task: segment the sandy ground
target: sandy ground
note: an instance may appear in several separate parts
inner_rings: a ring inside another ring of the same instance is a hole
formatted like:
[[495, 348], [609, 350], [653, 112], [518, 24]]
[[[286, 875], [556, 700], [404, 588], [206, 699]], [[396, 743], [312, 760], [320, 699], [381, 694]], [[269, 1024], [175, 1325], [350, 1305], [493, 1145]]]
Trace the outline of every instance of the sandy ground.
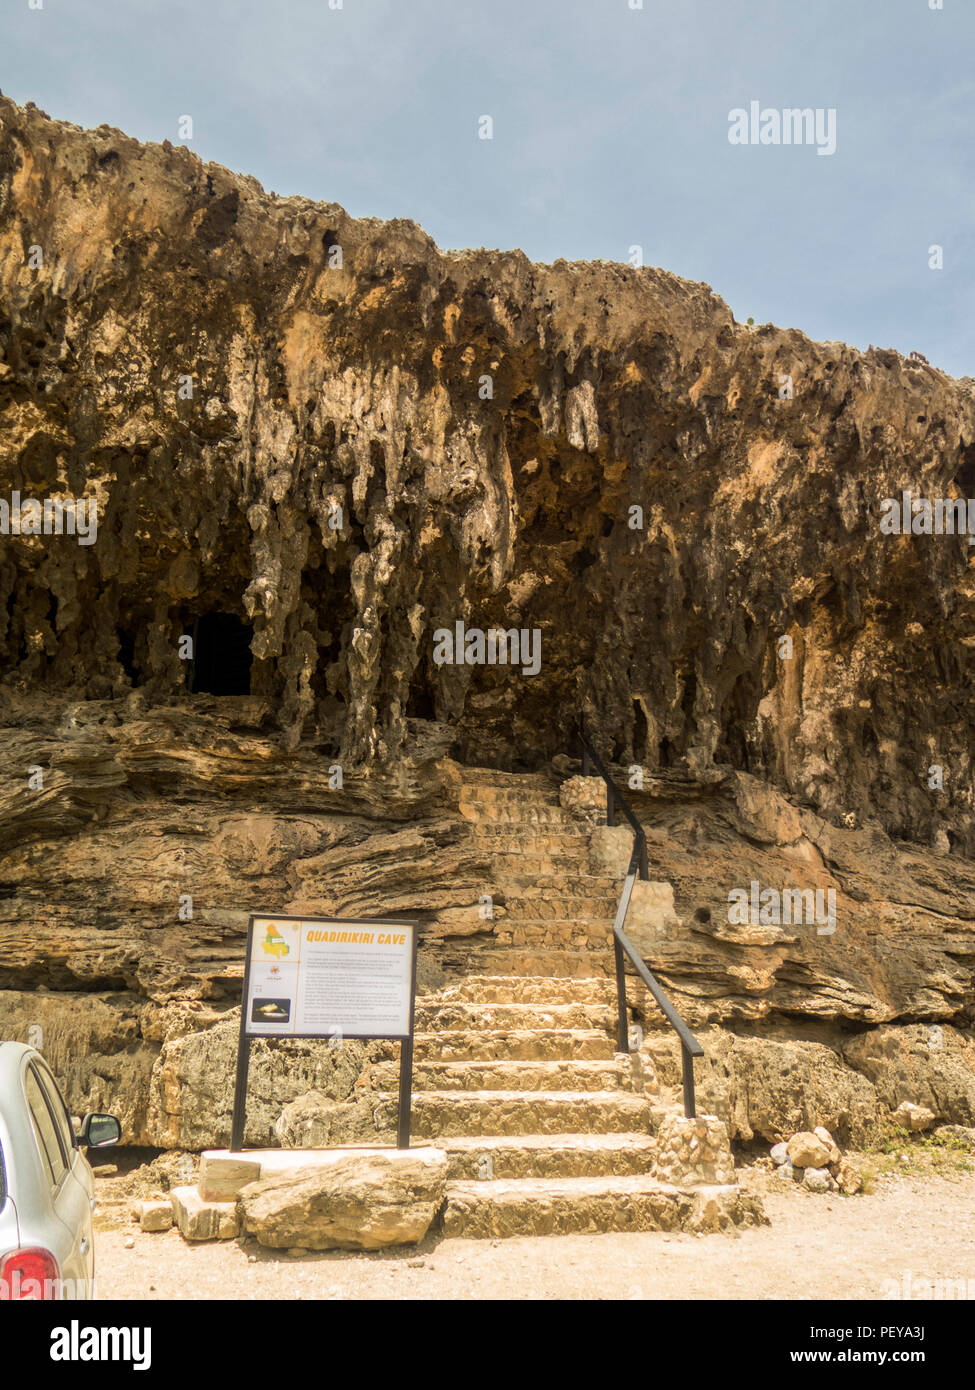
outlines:
[[96, 1232], [97, 1292], [101, 1299], [777, 1299], [889, 1299], [895, 1287], [912, 1298], [933, 1296], [919, 1280], [965, 1280], [969, 1297], [975, 1298], [975, 1174], [893, 1178], [884, 1180], [875, 1192], [850, 1199], [778, 1189], [755, 1174], [752, 1180], [762, 1189], [771, 1225], [733, 1235], [598, 1234], [485, 1241], [428, 1238], [421, 1246], [374, 1254], [338, 1252], [294, 1255], [231, 1242], [187, 1245], [175, 1231], [147, 1235], [135, 1225]]

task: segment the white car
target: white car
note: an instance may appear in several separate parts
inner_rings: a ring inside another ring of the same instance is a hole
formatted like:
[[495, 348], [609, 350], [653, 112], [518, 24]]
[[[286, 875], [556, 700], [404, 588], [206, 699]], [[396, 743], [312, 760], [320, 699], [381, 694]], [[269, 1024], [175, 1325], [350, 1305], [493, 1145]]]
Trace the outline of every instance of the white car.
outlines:
[[0, 1041], [0, 1301], [94, 1297], [93, 1207], [94, 1187], [92, 1172], [82, 1148], [114, 1145], [122, 1137], [118, 1120], [110, 1115], [88, 1114], [76, 1134], [56, 1080], [39, 1052], [23, 1043]]

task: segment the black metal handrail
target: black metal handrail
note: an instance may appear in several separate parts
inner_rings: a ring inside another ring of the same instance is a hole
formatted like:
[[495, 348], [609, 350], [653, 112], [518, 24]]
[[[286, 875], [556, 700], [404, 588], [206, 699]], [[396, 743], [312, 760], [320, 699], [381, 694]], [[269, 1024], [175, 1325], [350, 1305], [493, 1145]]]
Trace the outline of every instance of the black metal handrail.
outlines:
[[649, 878], [646, 836], [642, 826], [598, 754], [580, 729], [578, 736], [582, 752], [582, 773], [587, 777], [593, 765], [605, 783], [607, 791], [607, 826], [615, 825], [615, 812], [618, 805], [634, 832], [634, 844], [613, 927], [618, 1013], [618, 1042], [620, 1051], [630, 1053], [624, 956], [628, 959], [678, 1035], [682, 1051], [682, 1078], [685, 1116], [692, 1119], [696, 1115], [693, 1059], [704, 1055], [704, 1050], [677, 1012], [625, 933], [624, 925], [637, 875], [646, 882]]

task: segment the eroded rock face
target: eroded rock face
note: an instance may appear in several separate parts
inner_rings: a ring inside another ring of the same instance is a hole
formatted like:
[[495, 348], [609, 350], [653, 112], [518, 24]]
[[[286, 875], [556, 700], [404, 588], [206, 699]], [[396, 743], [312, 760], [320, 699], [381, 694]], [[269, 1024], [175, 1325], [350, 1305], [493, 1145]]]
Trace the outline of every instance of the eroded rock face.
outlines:
[[[236, 1011], [227, 1021], [205, 1031], [178, 1037], [164, 1044], [151, 1078], [147, 1128], [153, 1144], [166, 1148], [202, 1149], [230, 1141], [234, 1079], [240, 1014]], [[262, 1146], [275, 1142], [275, 1123], [283, 1107], [313, 1089], [332, 1101], [348, 1101], [364, 1066], [367, 1045], [349, 1039], [337, 1050], [324, 1043], [296, 1040], [277, 1043], [255, 1040], [251, 1049], [245, 1143]], [[355, 1140], [388, 1141], [389, 1133], [368, 1127], [368, 1118], [348, 1103], [334, 1117], [330, 1141]]]
[[275, 1137], [283, 1149], [308, 1149], [340, 1146], [348, 1143], [365, 1144], [392, 1140], [395, 1134], [384, 1125], [383, 1112], [366, 1095], [347, 1101], [332, 1100], [318, 1092], [310, 1092], [287, 1104], [273, 1126]]
[[[950, 1026], [909, 1025], [901, 1028], [879, 1028], [850, 1041], [843, 1050], [845, 1058], [870, 1079], [898, 1122], [903, 1119], [906, 1128], [918, 1129], [930, 1128], [936, 1118], [948, 1118], [961, 1125], [975, 1124], [975, 1041], [970, 1030], [962, 1031]], [[930, 1116], [930, 1120], [922, 1120], [922, 1114]]]
[[[836, 1051], [824, 1044], [795, 1040], [785, 1041], [764, 1037], [741, 1037], [719, 1030], [702, 1030], [698, 1035], [707, 1055], [697, 1064], [699, 1104], [726, 1122], [731, 1138], [747, 1142], [757, 1138], [775, 1142], [824, 1124], [845, 1143], [857, 1146], [869, 1137], [881, 1113], [875, 1088], [865, 1077], [845, 1066]], [[648, 1045], [663, 1080], [674, 1085], [680, 1076], [679, 1047], [670, 1035], [653, 1040]]]
[[[178, 640], [202, 614], [226, 611], [253, 625], [251, 691], [271, 699], [270, 719], [292, 745], [309, 724], [323, 728], [351, 762], [403, 752], [412, 715], [449, 723], [464, 757], [479, 749], [506, 763], [564, 751], [571, 720], [585, 713], [603, 750], [652, 766], [682, 765], [704, 778], [716, 762], [774, 779], [829, 815], [877, 815], [888, 828], [933, 843], [971, 843], [970, 656], [973, 586], [965, 537], [881, 535], [880, 503], [907, 488], [929, 497], [964, 494], [975, 486], [975, 405], [971, 387], [890, 352], [813, 343], [796, 331], [741, 326], [711, 289], [656, 270], [604, 264], [532, 265], [520, 252], [441, 252], [414, 223], [350, 219], [339, 206], [267, 195], [253, 179], [199, 161], [186, 147], [143, 145], [106, 126], [87, 132], [0, 100], [0, 494], [97, 496], [101, 517], [95, 545], [31, 537], [3, 543], [0, 645], [8, 690], [46, 686], [96, 700], [138, 687], [155, 700], [185, 688]], [[530, 677], [496, 665], [435, 665], [433, 633], [456, 623], [540, 632], [542, 669]], [[926, 770], [935, 761], [949, 770], [942, 793], [929, 790]]]
[[[87, 1112], [112, 1112], [120, 1119], [125, 1143], [139, 1145], [153, 1144], [147, 1117], [151, 1073], [159, 1053], [159, 1045], [142, 1031], [148, 1009], [145, 999], [128, 990], [72, 994], [0, 989], [0, 1038], [29, 1042], [41, 1049], [63, 1088], [71, 1111], [80, 1116]], [[33, 925], [29, 919], [21, 924], [21, 933], [29, 934]]]
[[[442, 252], [411, 222], [353, 221], [338, 206], [267, 196], [254, 180], [200, 163], [186, 148], [144, 146], [108, 128], [86, 133], [0, 99], [0, 495], [95, 497], [100, 510], [92, 546], [68, 536], [0, 536], [0, 1034], [40, 1039], [76, 1109], [115, 1109], [129, 1142], [201, 1149], [226, 1141], [247, 911], [414, 916], [421, 923], [420, 992], [465, 972], [527, 904], [504, 892], [500, 862], [470, 835], [459, 797], [463, 760], [477, 765], [577, 772], [569, 730], [580, 714], [603, 755], [646, 770], [646, 791], [629, 793], [648, 831], [651, 879], [674, 889], [645, 946], [651, 966], [709, 1048], [700, 1093], [736, 1139], [779, 1138], [822, 1123], [850, 1143], [906, 1098], [957, 1124], [973, 1121], [972, 1009], [975, 948], [970, 685], [973, 586], [965, 537], [881, 535], [879, 502], [905, 488], [930, 497], [975, 493], [973, 388], [888, 352], [812, 343], [797, 332], [741, 326], [708, 287], [621, 265], [530, 265], [520, 253]], [[281, 1108], [312, 1088], [327, 1096], [331, 1141], [369, 1141], [356, 1088], [368, 1058], [254, 1059], [248, 1143], [270, 1143]], [[435, 663], [433, 633], [457, 622], [541, 633], [539, 674], [498, 666]], [[836, 927], [729, 920], [727, 893], [756, 883], [836, 892]], [[201, 673], [227, 656], [207, 618], [218, 613], [245, 622], [253, 666], [226, 658], [237, 694], [203, 689]], [[592, 870], [612, 874], [629, 860], [626, 836], [612, 830], [590, 845]], [[557, 934], [566, 910], [552, 887], [527, 931]], [[604, 789], [578, 779], [566, 800], [602, 808]], [[191, 692], [180, 638], [196, 636]]]

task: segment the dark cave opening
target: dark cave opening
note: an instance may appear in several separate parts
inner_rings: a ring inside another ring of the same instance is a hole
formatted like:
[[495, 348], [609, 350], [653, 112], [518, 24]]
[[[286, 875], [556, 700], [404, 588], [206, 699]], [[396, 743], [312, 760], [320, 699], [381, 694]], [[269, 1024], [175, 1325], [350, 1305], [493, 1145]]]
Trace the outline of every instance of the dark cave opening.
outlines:
[[633, 754], [638, 761], [647, 758], [648, 749], [649, 731], [648, 724], [641, 701], [633, 698], [632, 702], [634, 723], [633, 736]]
[[967, 497], [975, 496], [975, 445], [971, 445], [962, 450], [962, 462], [955, 475], [954, 480], [963, 494]]
[[132, 686], [136, 687], [141, 683], [138, 669], [135, 663], [135, 639], [133, 633], [117, 628], [117, 636], [119, 644], [117, 658], [118, 662], [124, 670]]
[[721, 733], [715, 753], [716, 759], [729, 763], [737, 769], [749, 772], [751, 765], [751, 752], [747, 733], [753, 726], [761, 693], [749, 670], [738, 675], [723, 702], [720, 715]]
[[422, 683], [413, 683], [410, 688], [407, 705], [405, 713], [407, 717], [425, 720], [435, 721], [437, 717], [434, 696], [429, 687]]
[[188, 685], [191, 692], [225, 696], [250, 695], [250, 681], [253, 658], [250, 645], [253, 634], [253, 627], [233, 614], [218, 611], [204, 614], [192, 625], [193, 657], [188, 670]]

